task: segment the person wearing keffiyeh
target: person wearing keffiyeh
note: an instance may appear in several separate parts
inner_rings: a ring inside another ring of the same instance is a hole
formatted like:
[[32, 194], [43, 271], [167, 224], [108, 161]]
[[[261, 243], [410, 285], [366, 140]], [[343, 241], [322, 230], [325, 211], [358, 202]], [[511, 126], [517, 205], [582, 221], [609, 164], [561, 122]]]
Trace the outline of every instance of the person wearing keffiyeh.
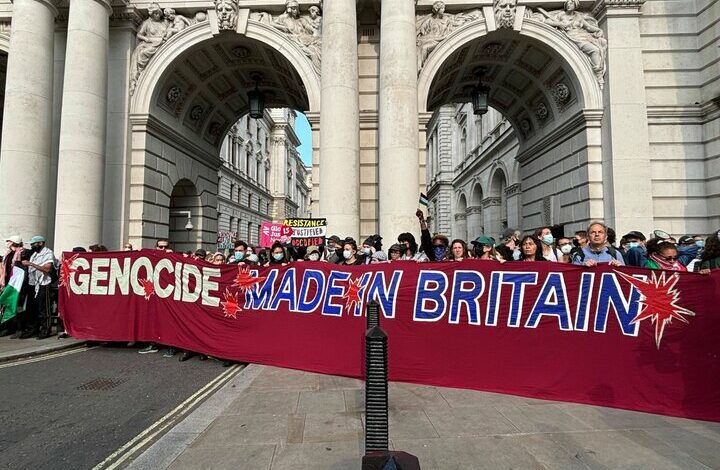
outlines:
[[678, 261], [678, 250], [675, 244], [667, 240], [656, 239], [652, 239], [647, 243], [648, 255], [648, 259], [645, 265], [646, 268], [673, 271], [687, 272], [687, 268]]

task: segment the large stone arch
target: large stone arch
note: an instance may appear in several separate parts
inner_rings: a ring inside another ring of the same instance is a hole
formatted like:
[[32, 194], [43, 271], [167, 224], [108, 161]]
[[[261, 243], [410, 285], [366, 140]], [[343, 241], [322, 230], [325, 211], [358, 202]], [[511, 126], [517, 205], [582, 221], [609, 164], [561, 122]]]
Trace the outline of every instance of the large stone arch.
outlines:
[[[470, 103], [479, 68], [484, 68], [483, 83], [490, 88], [489, 104], [505, 116], [512, 126], [518, 142], [516, 164], [507, 163], [504, 173], [506, 181], [506, 193], [491, 194], [492, 171], [484, 174], [485, 198], [482, 205], [484, 228], [489, 235], [498, 236], [506, 224], [521, 223], [520, 228], [539, 226], [547, 198], [554, 198], [561, 209], [554, 223], [585, 223], [588, 219], [604, 217], [602, 135], [603, 91], [587, 56], [563, 32], [532, 18], [524, 18], [520, 30], [506, 29], [489, 30], [485, 20], [474, 21], [455, 30], [438, 45], [423, 65], [418, 77], [418, 108], [420, 113], [433, 113], [445, 104]], [[512, 207], [505, 206], [509, 195]], [[419, 142], [420, 152], [424, 149], [424, 142]]]
[[[168, 203], [173, 188], [178, 181], [189, 180], [197, 190], [202, 218], [198, 225], [202, 227], [200, 244], [214, 246], [217, 229], [217, 171], [221, 164], [218, 154], [225, 134], [249, 109], [247, 91], [255, 87], [254, 74], [262, 74], [259, 86], [265, 97], [265, 107], [288, 107], [317, 116], [320, 110], [320, 79], [309, 60], [292, 40], [274, 27], [249, 20], [244, 34], [229, 32], [213, 33], [209, 20], [197, 23], [170, 38], [156, 53], [138, 78], [129, 104], [130, 144], [127, 217], [129, 221], [126, 235], [133, 244], [149, 245], [160, 235], [168, 232], [167, 218]], [[313, 124], [313, 140], [319, 135], [319, 122]], [[266, 135], [268, 149], [277, 144]]]
[[[172, 63], [196, 46], [215, 37], [212, 32], [209, 21], [204, 21], [189, 27], [169, 40], [152, 59], [138, 80], [134, 95], [131, 100], [130, 114], [145, 114], [150, 112], [153, 99], [163, 75]], [[262, 23], [250, 20], [244, 37], [261, 42], [271, 47], [281, 54], [293, 65], [300, 76], [308, 96], [308, 112], [320, 112], [320, 81], [313, 69], [311, 61], [306, 57], [294, 43], [278, 30]], [[222, 33], [223, 37], [236, 33]]]
[[[508, 34], [513, 35], [543, 44], [549, 48], [553, 49], [571, 70], [575, 72], [569, 76], [577, 90], [581, 90], [583, 109], [602, 109], [603, 105], [602, 91], [596, 79], [589, 61], [573, 42], [554, 28], [532, 19], [526, 18], [520, 31], [513, 31]], [[419, 113], [429, 112], [428, 101], [431, 87], [436, 76], [445, 62], [452, 54], [474, 41], [487, 37], [491, 33], [505, 34], [507, 30], [488, 32], [486, 21], [480, 20], [468, 24], [452, 32], [432, 53], [423, 67], [418, 78], [418, 107]]]

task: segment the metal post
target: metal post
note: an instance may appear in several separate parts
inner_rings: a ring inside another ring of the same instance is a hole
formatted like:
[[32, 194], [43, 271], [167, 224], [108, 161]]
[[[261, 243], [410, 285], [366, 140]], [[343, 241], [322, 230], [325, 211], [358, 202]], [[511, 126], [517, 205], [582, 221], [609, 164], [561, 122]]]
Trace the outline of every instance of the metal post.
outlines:
[[379, 326], [380, 321], [379, 314], [379, 304], [376, 300], [371, 300], [367, 305], [366, 314], [367, 328], [368, 330], [375, 326]]
[[[366, 335], [366, 372], [365, 395], [366, 420], [365, 433], [365, 446], [366, 452], [375, 451], [387, 451], [389, 446], [388, 405], [387, 343], [387, 334], [377, 325], [367, 330]], [[368, 323], [370, 320], [370, 316], [368, 311]]]

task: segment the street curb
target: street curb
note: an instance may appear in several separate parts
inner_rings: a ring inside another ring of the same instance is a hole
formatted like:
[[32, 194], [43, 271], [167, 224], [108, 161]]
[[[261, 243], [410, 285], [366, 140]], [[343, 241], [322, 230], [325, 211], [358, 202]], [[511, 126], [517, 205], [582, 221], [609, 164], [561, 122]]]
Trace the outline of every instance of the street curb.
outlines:
[[58, 340], [59, 342], [56, 346], [52, 346], [44, 349], [25, 351], [18, 353], [11, 353], [4, 356], [0, 356], [0, 364], [11, 362], [23, 359], [39, 357], [61, 351], [83, 347], [87, 345], [86, 341], [67, 343], [60, 342], [62, 340]]

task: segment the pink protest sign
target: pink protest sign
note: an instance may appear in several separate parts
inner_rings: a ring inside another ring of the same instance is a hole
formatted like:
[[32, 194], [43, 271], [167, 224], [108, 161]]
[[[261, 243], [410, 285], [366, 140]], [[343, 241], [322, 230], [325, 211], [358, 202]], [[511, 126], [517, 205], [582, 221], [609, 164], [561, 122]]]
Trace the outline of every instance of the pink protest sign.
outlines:
[[293, 232], [292, 228], [283, 224], [279, 223], [263, 222], [260, 231], [260, 245], [264, 247], [269, 247], [276, 241], [280, 241], [283, 243], [287, 243], [290, 239]]

